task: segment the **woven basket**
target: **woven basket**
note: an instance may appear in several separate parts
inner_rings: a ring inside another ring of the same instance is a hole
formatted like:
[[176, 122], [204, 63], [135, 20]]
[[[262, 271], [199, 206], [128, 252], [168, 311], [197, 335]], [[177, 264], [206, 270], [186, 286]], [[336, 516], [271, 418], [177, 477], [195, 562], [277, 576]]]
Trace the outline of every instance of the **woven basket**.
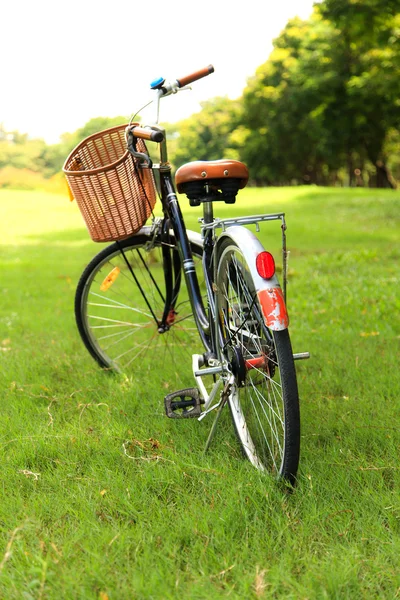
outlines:
[[[154, 179], [151, 169], [142, 169], [127, 149], [125, 134], [126, 125], [121, 125], [89, 136], [76, 147], [67, 158], [63, 168], [69, 187], [76, 200], [92, 239], [97, 242], [102, 242], [125, 239], [138, 231], [144, 224], [150, 215], [156, 201], [156, 193]], [[148, 153], [143, 140], [137, 139], [137, 151]]]

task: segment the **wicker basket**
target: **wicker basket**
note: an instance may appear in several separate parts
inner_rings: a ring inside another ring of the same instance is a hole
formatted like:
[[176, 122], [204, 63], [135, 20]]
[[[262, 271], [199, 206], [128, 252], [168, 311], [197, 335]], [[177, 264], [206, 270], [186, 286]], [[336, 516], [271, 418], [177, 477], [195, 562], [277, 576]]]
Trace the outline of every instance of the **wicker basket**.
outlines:
[[[126, 125], [121, 125], [89, 136], [76, 147], [67, 158], [63, 168], [70, 189], [76, 200], [92, 239], [97, 242], [101, 242], [125, 239], [138, 231], [149, 217], [156, 201], [156, 193], [154, 179], [151, 169], [141, 169], [127, 149], [125, 134]], [[137, 148], [138, 152], [147, 152], [144, 140], [137, 139]]]

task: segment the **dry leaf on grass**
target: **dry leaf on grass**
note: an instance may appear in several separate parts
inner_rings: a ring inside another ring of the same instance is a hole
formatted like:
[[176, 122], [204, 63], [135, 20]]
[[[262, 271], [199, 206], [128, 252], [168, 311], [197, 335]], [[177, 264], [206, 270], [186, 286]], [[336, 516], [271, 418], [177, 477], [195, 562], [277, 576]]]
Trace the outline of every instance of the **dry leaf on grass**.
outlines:
[[266, 568], [260, 571], [258, 565], [256, 568], [256, 574], [254, 584], [254, 591], [257, 598], [261, 598], [264, 594], [267, 584], [265, 581], [265, 575], [267, 572]]

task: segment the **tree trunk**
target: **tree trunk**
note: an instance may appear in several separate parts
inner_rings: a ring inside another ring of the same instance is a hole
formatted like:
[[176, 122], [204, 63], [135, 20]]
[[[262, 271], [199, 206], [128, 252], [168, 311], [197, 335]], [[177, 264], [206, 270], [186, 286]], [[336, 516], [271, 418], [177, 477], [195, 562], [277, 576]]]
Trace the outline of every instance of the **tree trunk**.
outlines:
[[349, 182], [348, 183], [349, 187], [353, 187], [354, 183], [354, 167], [353, 160], [351, 152], [349, 152], [347, 156], [347, 165]]
[[397, 187], [396, 182], [390, 172], [386, 165], [381, 160], [377, 160], [375, 164], [376, 170], [376, 188], [387, 188], [396, 189]]

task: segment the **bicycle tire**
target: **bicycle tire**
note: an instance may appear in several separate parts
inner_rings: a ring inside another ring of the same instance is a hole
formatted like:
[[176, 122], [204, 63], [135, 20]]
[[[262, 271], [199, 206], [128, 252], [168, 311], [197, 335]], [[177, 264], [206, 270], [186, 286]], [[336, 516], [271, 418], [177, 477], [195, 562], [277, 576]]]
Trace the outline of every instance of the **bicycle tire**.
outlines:
[[273, 332], [266, 326], [263, 313], [248, 266], [239, 246], [228, 237], [220, 245], [218, 256], [217, 277], [217, 301], [221, 334], [220, 354], [224, 357], [235, 376], [235, 383], [231, 390], [228, 401], [235, 429], [244, 454], [257, 469], [268, 471], [294, 485], [298, 467], [300, 447], [300, 412], [296, 374], [288, 329]]
[[[75, 297], [75, 318], [80, 335], [88, 351], [101, 367], [129, 375], [147, 368], [153, 379], [167, 374], [165, 370], [168, 364], [173, 368], [176, 382], [189, 380], [189, 370], [184, 374], [187, 365], [191, 365], [191, 353], [198, 352], [202, 345], [192, 314], [189, 299], [183, 278], [175, 308], [177, 314], [172, 315], [169, 331], [160, 334], [153, 315], [160, 319], [164, 309], [165, 288], [162, 247], [158, 239], [149, 246], [152, 239], [149, 232], [140, 232], [129, 239], [109, 245], [96, 255], [84, 270], [78, 284]], [[194, 260], [200, 259], [202, 252], [201, 241], [191, 243]], [[176, 239], [171, 235], [168, 244], [173, 247]]]

